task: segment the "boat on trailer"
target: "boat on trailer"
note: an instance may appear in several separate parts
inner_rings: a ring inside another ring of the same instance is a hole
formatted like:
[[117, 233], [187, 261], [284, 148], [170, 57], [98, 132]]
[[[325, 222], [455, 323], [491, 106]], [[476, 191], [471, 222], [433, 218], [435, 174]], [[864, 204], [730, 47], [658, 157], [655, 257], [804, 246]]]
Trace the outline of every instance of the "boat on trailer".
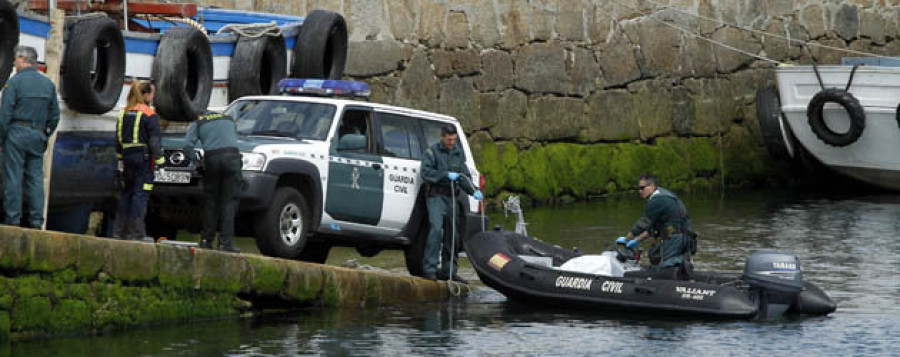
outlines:
[[750, 319], [772, 319], [788, 314], [819, 316], [835, 312], [836, 306], [823, 290], [811, 283], [803, 280], [800, 260], [791, 254], [769, 250], [755, 251], [748, 259], [743, 273], [695, 272], [691, 280], [680, 280], [648, 277], [647, 268], [639, 266], [639, 256], [619, 245], [616, 252], [608, 251], [598, 255], [586, 255], [512, 232], [494, 230], [467, 237], [464, 243], [469, 260], [481, 280], [513, 301], [539, 306], [571, 306], [590, 309], [656, 315], [672, 315], [697, 318]]
[[[276, 93], [278, 81], [288, 76], [309, 78], [338, 79], [342, 78], [347, 52], [347, 26], [341, 14], [316, 9], [304, 17], [201, 7], [188, 3], [145, 3], [116, 0], [101, 2], [64, 0], [55, 2], [55, 8], [66, 11], [65, 36], [59, 79], [61, 115], [53, 157], [49, 198], [48, 228], [81, 233], [87, 229], [87, 212], [114, 207], [115, 197], [114, 173], [116, 168], [114, 133], [117, 120], [133, 81], [153, 81], [158, 88], [154, 106], [160, 116], [164, 131], [174, 135], [184, 131], [189, 123], [208, 108], [223, 108], [234, 99], [244, 96]], [[32, 0], [16, 7], [8, 0], [0, 0], [0, 88], [10, 76], [15, 45], [32, 46], [38, 51], [39, 69], [45, 70], [45, 49], [51, 26], [47, 13], [48, 1]]]

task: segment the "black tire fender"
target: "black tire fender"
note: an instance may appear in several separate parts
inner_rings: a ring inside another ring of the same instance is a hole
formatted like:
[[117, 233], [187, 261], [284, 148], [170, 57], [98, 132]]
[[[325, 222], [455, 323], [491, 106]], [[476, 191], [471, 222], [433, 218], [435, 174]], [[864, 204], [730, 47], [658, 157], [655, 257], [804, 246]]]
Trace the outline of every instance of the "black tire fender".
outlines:
[[321, 10], [313, 10], [305, 19], [296, 38], [292, 57], [291, 76], [299, 78], [318, 78], [338, 80], [342, 78], [347, 57], [348, 39], [347, 26], [344, 17], [337, 13]]
[[407, 236], [411, 238], [410, 244], [404, 250], [404, 257], [408, 272], [414, 276], [422, 276], [424, 268], [424, 255], [426, 239], [430, 228], [430, 224], [427, 212], [426, 200], [424, 192], [420, 192], [413, 210], [408, 227], [405, 229]]
[[235, 47], [235, 51], [230, 63], [228, 76], [229, 102], [247, 95], [273, 94], [277, 92], [277, 82], [285, 77], [287, 64], [285, 40], [280, 36], [262, 36], [256, 38], [240, 37]]
[[154, 59], [152, 75], [157, 88], [155, 103], [157, 111], [162, 117], [168, 120], [187, 122], [195, 120], [197, 116], [206, 110], [211, 96], [213, 67], [211, 46], [206, 35], [192, 27], [171, 28], [163, 33]]
[[18, 16], [15, 7], [7, 0], [0, 0], [0, 89], [2, 89], [11, 74], [15, 57], [14, 53], [18, 42], [19, 34]]
[[[848, 91], [836, 88], [827, 88], [814, 95], [807, 108], [807, 115], [809, 124], [814, 134], [826, 144], [837, 147], [841, 147], [849, 145], [858, 140], [864, 130], [866, 118], [864, 110], [858, 100], [851, 94]], [[824, 106], [828, 103], [835, 103], [841, 105], [848, 114], [850, 121], [850, 129], [845, 133], [839, 133], [832, 131], [824, 121], [823, 112]]]
[[780, 98], [773, 84], [758, 90], [756, 94], [756, 101], [758, 120], [761, 131], [763, 135], [763, 140], [770, 155], [776, 160], [790, 160], [793, 156], [794, 149], [789, 128], [783, 126]]
[[[298, 190], [289, 186], [283, 186], [277, 188], [271, 205], [261, 213], [257, 220], [255, 229], [257, 246], [264, 255], [290, 259], [299, 259], [307, 243], [311, 227], [310, 212], [306, 200]], [[298, 209], [297, 216], [301, 221], [299, 237], [293, 244], [289, 244], [282, 239], [281, 234], [282, 215], [289, 206]]]
[[61, 83], [62, 95], [69, 108], [81, 113], [100, 114], [110, 111], [116, 106], [120, 96], [125, 74], [125, 43], [117, 24], [113, 19], [106, 17], [93, 17], [85, 19], [79, 19], [71, 23], [68, 31], [61, 73]]

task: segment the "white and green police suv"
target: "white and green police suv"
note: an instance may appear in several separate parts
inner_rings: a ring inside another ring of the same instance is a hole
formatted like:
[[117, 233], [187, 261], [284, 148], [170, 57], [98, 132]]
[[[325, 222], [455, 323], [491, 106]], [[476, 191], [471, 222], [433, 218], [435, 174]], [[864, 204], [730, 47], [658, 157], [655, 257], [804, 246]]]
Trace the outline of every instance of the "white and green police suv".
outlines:
[[[439, 141], [441, 125], [456, 125], [474, 185], [482, 187], [484, 182], [476, 168], [464, 132], [455, 118], [440, 114], [338, 97], [367, 97], [370, 89], [365, 83], [344, 81], [285, 79], [278, 86], [284, 95], [245, 97], [234, 101], [225, 112], [236, 120], [240, 136], [239, 147], [242, 155], [244, 183], [236, 225], [239, 234], [255, 236], [260, 251], [266, 255], [323, 262], [332, 246], [354, 246], [363, 256], [372, 256], [384, 249], [403, 249], [406, 253], [406, 263], [411, 273], [420, 274], [422, 267], [422, 257], [428, 225], [420, 163], [425, 149]], [[186, 162], [179, 138], [164, 138], [164, 146], [168, 161], [162, 172], [157, 172], [150, 212], [157, 228], [199, 230], [202, 201], [201, 172], [197, 172], [193, 163]], [[458, 202], [462, 207], [462, 234], [473, 234], [483, 228], [480, 204], [460, 190]]]

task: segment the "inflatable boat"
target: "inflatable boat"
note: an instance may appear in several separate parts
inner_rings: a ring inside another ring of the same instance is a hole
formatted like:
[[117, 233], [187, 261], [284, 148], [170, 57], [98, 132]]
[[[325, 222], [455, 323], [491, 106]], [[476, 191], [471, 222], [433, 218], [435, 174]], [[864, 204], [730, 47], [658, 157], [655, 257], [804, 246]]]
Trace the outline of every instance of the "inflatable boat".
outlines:
[[608, 251], [598, 255], [586, 255], [511, 232], [495, 230], [483, 232], [466, 239], [464, 243], [467, 254], [480, 279], [488, 286], [502, 293], [510, 300], [547, 306], [573, 306], [598, 310], [708, 318], [763, 319], [777, 318], [786, 314], [825, 315], [835, 311], [837, 305], [819, 288], [811, 283], [803, 281], [800, 261], [795, 255], [769, 250], [756, 251], [748, 259], [743, 273], [694, 272], [692, 280], [671, 280], [646, 277], [646, 269], [639, 265], [639, 256], [619, 245], [616, 252]]

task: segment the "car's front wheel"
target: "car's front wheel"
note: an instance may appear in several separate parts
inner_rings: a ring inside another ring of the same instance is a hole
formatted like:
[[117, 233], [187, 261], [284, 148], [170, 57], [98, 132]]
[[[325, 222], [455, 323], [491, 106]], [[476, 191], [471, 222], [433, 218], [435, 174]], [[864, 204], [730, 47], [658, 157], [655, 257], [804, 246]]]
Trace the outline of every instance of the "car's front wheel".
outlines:
[[306, 245], [310, 228], [310, 211], [302, 194], [297, 190], [291, 187], [280, 187], [276, 189], [272, 204], [258, 218], [255, 229], [257, 245], [261, 253], [270, 256], [292, 259], [299, 258]]

